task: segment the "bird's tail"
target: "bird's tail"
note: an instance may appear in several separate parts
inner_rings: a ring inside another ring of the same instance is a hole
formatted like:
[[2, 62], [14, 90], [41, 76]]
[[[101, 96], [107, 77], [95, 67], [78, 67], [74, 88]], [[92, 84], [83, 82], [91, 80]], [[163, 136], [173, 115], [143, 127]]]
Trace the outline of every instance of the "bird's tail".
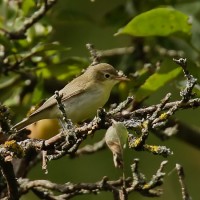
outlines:
[[22, 130], [28, 126], [29, 125], [35, 122], [35, 121], [34, 117], [29, 117], [27, 118], [26, 118], [21, 121], [12, 127], [13, 131], [15, 129], [18, 131]]

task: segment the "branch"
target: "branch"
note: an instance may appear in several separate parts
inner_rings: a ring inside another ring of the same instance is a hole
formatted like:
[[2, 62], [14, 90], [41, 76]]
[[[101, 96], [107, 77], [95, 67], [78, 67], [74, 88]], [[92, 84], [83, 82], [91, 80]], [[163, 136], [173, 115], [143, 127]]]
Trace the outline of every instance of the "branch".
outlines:
[[155, 175], [152, 176], [151, 180], [147, 182], [144, 174], [140, 173], [138, 168], [139, 166], [139, 159], [134, 159], [134, 161], [132, 165], [131, 164], [131, 168], [133, 180], [131, 187], [127, 189], [128, 194], [129, 193], [134, 190], [139, 191], [142, 195], [150, 197], [157, 197], [161, 195], [162, 193], [162, 191], [158, 189], [155, 188], [163, 183], [163, 178], [165, 175], [165, 173], [163, 171], [164, 167], [167, 163], [167, 161], [165, 161], [161, 162], [160, 166]]
[[9, 39], [23, 39], [27, 37], [25, 35], [27, 30], [42, 18], [47, 12], [57, 1], [58, 0], [45, 0], [44, 3], [44, 5], [40, 7], [40, 9], [33, 14], [30, 18], [26, 19], [20, 29], [16, 31], [11, 32], [4, 30], [1, 29], [4, 33]]
[[[171, 95], [170, 93], [163, 98], [159, 104], [130, 112], [129, 111], [123, 112], [133, 99], [129, 97], [123, 102], [119, 104], [116, 108], [108, 112], [103, 109], [99, 109], [97, 115], [90, 123], [86, 123], [79, 127], [74, 126], [67, 118], [64, 107], [61, 102], [62, 94], [56, 93], [56, 98], [58, 106], [66, 123], [66, 133], [70, 132], [73, 137], [73, 139], [62, 132], [51, 138], [45, 141], [41, 140], [28, 139], [18, 142], [14, 140], [8, 141], [0, 147], [0, 152], [3, 162], [7, 161], [11, 161], [14, 157], [21, 158], [31, 149], [42, 151], [44, 151], [43, 156], [43, 164], [45, 169], [47, 170], [47, 159], [50, 160], [57, 159], [67, 154], [74, 156], [80, 155], [83, 153], [93, 153], [104, 148], [106, 143], [103, 140], [93, 145], [83, 147], [83, 148], [77, 151], [77, 150], [80, 145], [90, 134], [94, 134], [96, 130], [103, 129], [107, 129], [112, 123], [112, 119], [123, 122], [127, 129], [128, 128], [134, 129], [140, 136], [132, 137], [128, 147], [138, 150], [147, 150], [155, 154], [159, 154], [165, 156], [169, 156], [172, 152], [166, 147], [145, 144], [150, 130], [155, 130], [155, 128], [162, 127], [166, 124], [167, 120], [177, 111], [181, 109], [200, 107], [200, 98], [190, 99], [193, 97], [192, 90], [196, 82], [196, 81], [184, 67], [184, 72], [187, 79], [187, 83], [185, 88], [181, 93], [181, 101], [169, 102]], [[65, 183], [65, 188], [61, 185], [51, 183], [59, 189], [48, 188], [50, 183], [46, 183], [41, 187], [41, 183], [30, 187], [35, 194], [42, 198], [49, 199], [63, 199], [70, 198], [77, 195], [88, 193], [95, 193], [99, 191], [106, 190], [112, 191], [115, 199], [119, 199], [121, 195], [125, 199], [127, 194], [133, 191], [138, 191], [142, 194], [148, 196], [158, 196], [162, 193], [154, 188], [163, 183], [162, 179], [165, 174], [163, 172], [163, 168], [166, 162], [161, 163], [160, 167], [154, 176], [152, 176], [151, 180], [147, 182], [145, 176], [138, 172], [138, 160], [135, 160], [132, 166], [133, 181], [131, 183], [129, 180], [122, 181], [120, 188], [108, 182], [107, 178], [103, 178], [100, 182], [88, 184], [84, 183], [78, 185], [70, 183], [70, 188], [66, 189], [67, 185]], [[64, 194], [56, 196], [49, 190], [57, 190], [57, 192], [63, 192], [58, 190], [62, 187]], [[21, 191], [28, 191], [25, 189]], [[67, 192], [65, 195], [65, 189]]]
[[[141, 126], [141, 122], [137, 123], [137, 119], [133, 120], [137, 115], [143, 118], [149, 114], [151, 114], [156, 111], [157, 108], [160, 107], [160, 104], [159, 104], [145, 108], [138, 109], [132, 112], [124, 114], [118, 114], [112, 116], [108, 114], [103, 110], [100, 111], [100, 115], [93, 120], [89, 123], [75, 128], [74, 132], [78, 140], [73, 140], [66, 146], [65, 150], [65, 155], [68, 154], [73, 154], [82, 141], [86, 139], [87, 135], [91, 134], [100, 129], [106, 129], [112, 124], [111, 119], [116, 119], [124, 122], [124, 125], [128, 128], [137, 128], [137, 126]], [[5, 158], [10, 155], [11, 157], [15, 156], [19, 157], [23, 154], [25, 154], [28, 150], [32, 148], [38, 150], [52, 150], [49, 152], [53, 153], [52, 151], [53, 149], [57, 155], [59, 153], [58, 149], [63, 147], [58, 145], [65, 141], [65, 138], [61, 132], [53, 137], [47, 140], [43, 141], [44, 140], [27, 139], [23, 141], [17, 142], [16, 143], [20, 148], [20, 152], [16, 152], [14, 148], [7, 149], [3, 145], [0, 149], [1, 156]], [[190, 100], [186, 103], [180, 105], [179, 109], [182, 109], [198, 107], [200, 106], [200, 98]], [[166, 103], [163, 107], [163, 111], [171, 108], [175, 105], [181, 101], [177, 101], [176, 102]], [[55, 159], [59, 157], [53, 157], [50, 159]], [[64, 154], [61, 154], [62, 157]], [[104, 121], [104, 123], [101, 122]]]
[[[136, 191], [140, 192], [144, 196], [156, 197], [161, 195], [161, 191], [159, 189], [155, 189], [163, 183], [163, 178], [165, 174], [163, 170], [167, 162], [163, 161], [160, 166], [155, 175], [153, 175], [150, 181], [146, 181], [146, 179], [144, 175], [138, 172], [138, 164], [139, 160], [135, 159], [132, 168], [132, 173], [133, 177], [131, 178], [129, 177], [125, 179], [119, 178], [121, 179], [109, 181], [108, 177], [103, 177], [100, 181], [93, 183], [82, 183], [76, 184], [68, 182], [63, 184], [54, 183], [48, 180], [38, 180], [30, 181], [29, 179], [25, 179], [19, 178], [18, 181], [19, 187], [19, 191], [21, 195], [28, 192], [31, 189], [35, 194], [41, 198], [59, 200], [69, 199], [73, 197], [78, 195], [91, 194], [91, 193], [96, 194], [102, 191], [109, 191], [113, 193], [115, 199], [121, 199], [122, 195], [126, 199], [126, 195], [132, 193], [130, 192]], [[61, 195], [56, 195], [53, 193], [61, 193]]]
[[86, 44], [86, 46], [89, 51], [91, 55], [92, 65], [91, 63], [92, 66], [97, 64], [101, 62], [100, 61], [99, 59], [100, 59], [96, 49], [95, 49], [93, 44]]
[[140, 134], [140, 137], [134, 137], [134, 135], [130, 135], [129, 138], [129, 147], [138, 150], [142, 151], [143, 150], [148, 150], [151, 152], [155, 154], [159, 154], [165, 156], [172, 154], [172, 153], [169, 149], [164, 146], [159, 147], [161, 146], [149, 145], [145, 144], [149, 134], [149, 131], [159, 127], [159, 128], [164, 126], [167, 122], [170, 116], [171, 116], [183, 106], [187, 105], [196, 107], [199, 103], [199, 99], [191, 104], [190, 100], [194, 96], [192, 92], [195, 85], [197, 81], [197, 79], [192, 76], [187, 69], [187, 64], [186, 59], [181, 58], [179, 59], [174, 59], [174, 61], [182, 67], [185, 76], [187, 80], [185, 88], [180, 92], [181, 100], [176, 102], [172, 104], [170, 108], [168, 108], [166, 112], [164, 112], [167, 106], [166, 106], [170, 98], [171, 94], [169, 93], [162, 99], [160, 104], [159, 104], [153, 108], [151, 114], [147, 114], [141, 119], [134, 120], [133, 117], [133, 112], [130, 119], [126, 121], [126, 124], [125, 124], [127, 128], [132, 126], [134, 128], [138, 128], [137, 132]]
[[[124, 115], [124, 117], [130, 117], [128, 118], [136, 117], [140, 117], [148, 115], [146, 114], [151, 114], [161, 105], [159, 104], [151, 106], [145, 108], [141, 108], [133, 111]], [[181, 105], [180, 106], [179, 108], [181, 109], [196, 108], [200, 106], [200, 98], [196, 98], [192, 99], [185, 103]], [[180, 101], [176, 101], [167, 103], [165, 104], [162, 110], [168, 110], [174, 106], [178, 104], [182, 103], [181, 99]]]
[[182, 195], [182, 199], [185, 200], [192, 200], [192, 199], [189, 194], [186, 187], [184, 180], [185, 177], [183, 168], [180, 164], [176, 164], [176, 168], [179, 179], [180, 185], [181, 185]]
[[[28, 179], [19, 179], [18, 182], [20, 186], [20, 194], [27, 193], [30, 189], [37, 188], [37, 190], [42, 191], [46, 190], [46, 194], [44, 195], [50, 195], [55, 199], [69, 199], [73, 197], [78, 195], [92, 193], [96, 194], [101, 191], [109, 191], [113, 192], [114, 191], [118, 191], [118, 187], [122, 186], [123, 182], [122, 179], [115, 180], [113, 181], [109, 181], [107, 177], [103, 177], [102, 180], [95, 183], [84, 183], [74, 184], [69, 182], [64, 184], [57, 184], [47, 180], [39, 180], [31, 181]], [[131, 184], [131, 178], [127, 178], [125, 181], [127, 186]], [[52, 194], [53, 193], [49, 191], [60, 192], [63, 194], [57, 196]]]
[[8, 196], [8, 200], [17, 200], [19, 199], [18, 186], [14, 172], [12, 163], [9, 161], [4, 161], [4, 160], [1, 156], [0, 158], [0, 165], [2, 173], [5, 179], [7, 184]]
[[117, 48], [106, 50], [98, 50], [97, 53], [100, 58], [104, 57], [108, 57], [121, 55], [132, 54], [135, 50], [135, 48], [131, 46], [129, 47], [125, 47]]
[[74, 156], [71, 157], [78, 156], [85, 154], [91, 154], [97, 152], [97, 151], [105, 149], [106, 145], [104, 137], [103, 139], [99, 141], [92, 145], [87, 145], [79, 149], [75, 152]]
[[192, 76], [194, 75], [191, 75], [187, 69], [187, 60], [183, 58], [179, 58], [181, 59], [173, 59], [178, 65], [182, 67], [184, 74], [187, 80], [187, 82], [186, 86], [184, 90], [180, 92], [181, 97], [183, 102], [187, 102], [190, 98], [194, 96], [194, 94], [192, 94], [192, 91], [194, 87], [197, 82], [197, 79]]

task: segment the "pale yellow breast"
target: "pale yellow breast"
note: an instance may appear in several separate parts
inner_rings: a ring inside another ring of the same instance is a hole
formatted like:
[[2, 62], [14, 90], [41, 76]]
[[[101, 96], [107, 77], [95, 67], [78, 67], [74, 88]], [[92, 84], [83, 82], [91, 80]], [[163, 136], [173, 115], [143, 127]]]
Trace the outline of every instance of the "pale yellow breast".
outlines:
[[71, 119], [74, 123], [83, 121], [84, 120], [95, 116], [98, 108], [103, 107], [107, 101], [110, 95], [110, 91], [104, 89], [106, 88], [98, 87], [93, 87], [93, 89], [88, 90], [90, 91], [83, 92], [83, 93], [79, 95], [69, 99], [64, 103], [65, 105], [67, 116], [67, 117]]

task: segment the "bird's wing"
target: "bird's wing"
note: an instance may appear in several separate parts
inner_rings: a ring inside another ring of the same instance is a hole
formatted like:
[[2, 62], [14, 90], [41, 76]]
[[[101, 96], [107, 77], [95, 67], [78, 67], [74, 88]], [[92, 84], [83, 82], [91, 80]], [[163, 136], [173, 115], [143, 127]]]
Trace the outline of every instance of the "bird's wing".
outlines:
[[[68, 99], [78, 95], [84, 92], [85, 90], [86, 89], [78, 85], [74, 86], [76, 87], [71, 88], [67, 85], [66, 87], [59, 91], [60, 96], [61, 95], [63, 95], [62, 97], [62, 101], [64, 101]], [[45, 104], [43, 104], [34, 112], [29, 116], [32, 116], [36, 114], [43, 110], [47, 109], [57, 104], [57, 102], [54, 96], [54, 95], [52, 96], [43, 103]], [[69, 90], [67, 89], [70, 88]], [[67, 92], [67, 96], [66, 94]]]

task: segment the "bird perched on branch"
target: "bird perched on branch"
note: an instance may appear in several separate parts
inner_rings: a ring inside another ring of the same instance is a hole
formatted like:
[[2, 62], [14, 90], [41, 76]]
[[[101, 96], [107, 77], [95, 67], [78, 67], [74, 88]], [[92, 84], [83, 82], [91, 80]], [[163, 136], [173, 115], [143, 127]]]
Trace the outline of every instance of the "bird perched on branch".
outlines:
[[[73, 123], [80, 122], [91, 117], [95, 116], [97, 109], [103, 106], [107, 101], [110, 95], [110, 93], [114, 85], [121, 81], [129, 80], [123, 74], [119, 74], [111, 65], [105, 63], [102, 63], [90, 66], [89, 66], [83, 74], [74, 79], [58, 92], [62, 97], [61, 101], [65, 108], [67, 118], [71, 119]], [[54, 96], [52, 96], [37, 109], [29, 116], [20, 122], [15, 125], [11, 128], [18, 131], [23, 129], [29, 125], [43, 119], [55, 119], [53, 118], [62, 119], [62, 114], [58, 107], [57, 102]]]

